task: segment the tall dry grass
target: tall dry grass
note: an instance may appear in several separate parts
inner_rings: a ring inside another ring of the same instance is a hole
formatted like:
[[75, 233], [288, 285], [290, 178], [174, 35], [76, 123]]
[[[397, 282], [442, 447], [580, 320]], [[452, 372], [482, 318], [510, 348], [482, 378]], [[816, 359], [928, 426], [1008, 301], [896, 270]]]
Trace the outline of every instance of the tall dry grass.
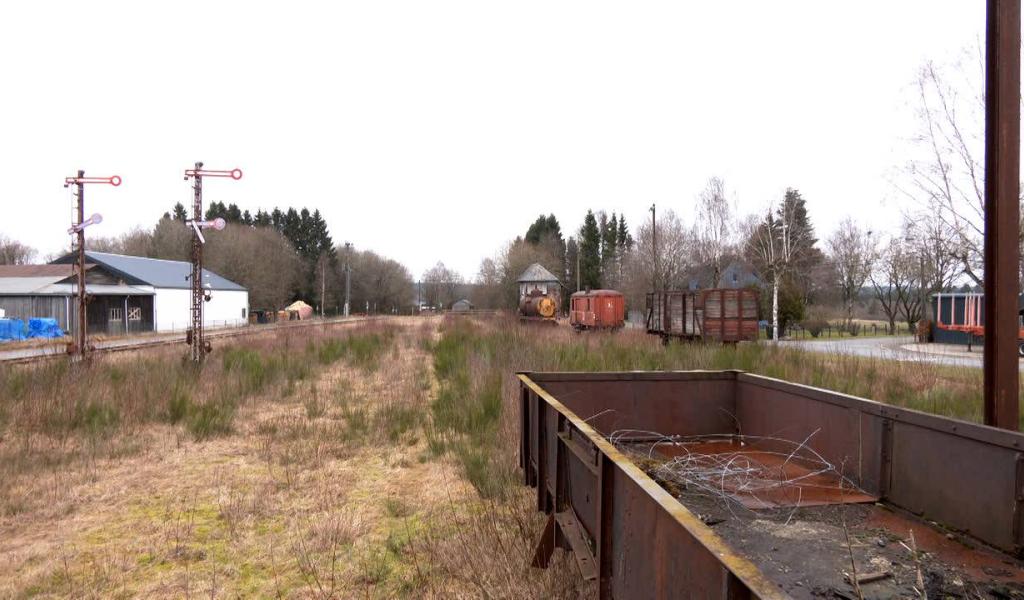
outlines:
[[[330, 328], [299, 332], [280, 330], [237, 339], [216, 350], [200, 370], [185, 358], [180, 348], [115, 355], [97, 355], [88, 365], [57, 361], [34, 365], [0, 366], [0, 479], [8, 483], [19, 477], [56, 472], [68, 465], [133, 454], [143, 446], [148, 425], [161, 424], [179, 428], [182, 434], [199, 440], [232, 432], [238, 408], [270, 391], [287, 398], [321, 369], [341, 359], [366, 368], [376, 365], [383, 354], [394, 344], [395, 328], [377, 323], [351, 328]], [[0, 486], [0, 520], [28, 509], [30, 499], [12, 495], [13, 485]]]

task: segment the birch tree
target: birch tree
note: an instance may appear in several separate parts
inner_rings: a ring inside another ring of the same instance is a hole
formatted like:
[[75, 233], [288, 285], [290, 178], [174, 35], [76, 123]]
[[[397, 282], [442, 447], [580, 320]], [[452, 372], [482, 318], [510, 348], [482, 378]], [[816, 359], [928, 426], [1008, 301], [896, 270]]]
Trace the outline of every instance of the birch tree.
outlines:
[[748, 233], [745, 250], [771, 282], [772, 294], [772, 338], [777, 342], [779, 338], [779, 289], [784, 279], [791, 274], [791, 269], [813, 246], [814, 241], [811, 231], [799, 223], [799, 215], [791, 199], [795, 195], [793, 190], [787, 190], [785, 197], [777, 207], [769, 206], [763, 219], [754, 219], [748, 223]]

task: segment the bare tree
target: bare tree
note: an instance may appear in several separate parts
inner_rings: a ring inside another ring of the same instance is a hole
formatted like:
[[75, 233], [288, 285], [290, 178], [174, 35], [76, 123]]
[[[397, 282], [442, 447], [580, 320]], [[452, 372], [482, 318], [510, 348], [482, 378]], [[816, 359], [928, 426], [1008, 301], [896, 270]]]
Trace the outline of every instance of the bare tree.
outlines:
[[697, 211], [697, 219], [694, 225], [695, 254], [699, 263], [711, 266], [713, 272], [711, 287], [718, 287], [724, 265], [722, 263], [734, 244], [735, 222], [732, 208], [726, 194], [724, 181], [718, 177], [711, 177], [698, 198]]
[[904, 239], [907, 243], [907, 251], [918, 259], [918, 270], [917, 277], [922, 306], [922, 318], [930, 311], [927, 300], [933, 294], [952, 287], [961, 273], [961, 261], [953, 250], [957, 243], [956, 237], [942, 219], [929, 212], [925, 212], [914, 218], [906, 218], [903, 225]]
[[[276, 230], [266, 227], [254, 228], [233, 224], [217, 234], [208, 236], [204, 259], [207, 268], [249, 289], [251, 307], [262, 309], [280, 309], [292, 298], [293, 292], [298, 283], [303, 265], [300, 258], [289, 241]], [[179, 223], [175, 222], [181, 230], [187, 229]]]
[[412, 308], [414, 290], [412, 277], [407, 268], [399, 262], [379, 255], [371, 251], [350, 251], [351, 269], [351, 301], [354, 312], [391, 313], [404, 312]]
[[[638, 226], [633, 251], [627, 253], [624, 259], [626, 265], [625, 282], [626, 291], [632, 304], [642, 306], [645, 293], [650, 290], [651, 281], [659, 281], [664, 289], [685, 289], [688, 283], [685, 276], [691, 264], [692, 248], [692, 238], [679, 217], [671, 209], [658, 212], [656, 236], [657, 240], [657, 259], [655, 256], [651, 223], [648, 221]], [[655, 278], [655, 267], [659, 270]]]
[[902, 315], [910, 326], [920, 317], [920, 294], [913, 289], [916, 283], [913, 255], [908, 252], [905, 241], [899, 237], [893, 237], [882, 252], [870, 277], [875, 295], [888, 321], [891, 334], [895, 334], [896, 320]]
[[784, 198], [777, 207], [770, 205], [763, 219], [753, 218], [746, 223], [746, 244], [747, 253], [770, 279], [772, 288], [772, 313], [773, 341], [779, 341], [779, 287], [798, 260], [807, 254], [813, 246], [813, 240], [810, 232], [799, 224], [799, 217], [792, 204]]
[[854, 303], [871, 272], [877, 252], [874, 238], [871, 231], [863, 229], [848, 217], [840, 223], [839, 227], [826, 242], [846, 311], [848, 325], [852, 321]]
[[[967, 67], [961, 62], [945, 72], [930, 61], [921, 69], [916, 84], [921, 131], [915, 140], [922, 154], [910, 162], [907, 169], [911, 186], [906, 193], [924, 204], [926, 210], [940, 220], [945, 235], [949, 236], [944, 251], [957, 260], [960, 271], [980, 286], [983, 281], [984, 186], [983, 147], [984, 100], [980, 76], [984, 69], [979, 52], [977, 67]], [[965, 94], [959, 90], [974, 90]]]
[[477, 308], [499, 308], [505, 305], [502, 299], [502, 272], [498, 262], [491, 258], [484, 258], [481, 263], [475, 279], [472, 294], [472, 301]]
[[441, 261], [422, 275], [424, 295], [428, 304], [432, 306], [449, 307], [457, 300], [456, 295], [460, 287], [464, 282], [463, 277], [456, 271], [445, 266]]
[[25, 244], [13, 239], [0, 235], [0, 265], [17, 265], [30, 264], [37, 254], [36, 250]]

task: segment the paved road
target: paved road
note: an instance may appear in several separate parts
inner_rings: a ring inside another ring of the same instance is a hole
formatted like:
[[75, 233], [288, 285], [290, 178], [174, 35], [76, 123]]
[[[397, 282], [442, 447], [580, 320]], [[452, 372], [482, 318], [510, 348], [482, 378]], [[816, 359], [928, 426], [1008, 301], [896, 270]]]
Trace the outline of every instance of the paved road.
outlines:
[[896, 337], [869, 337], [841, 338], [818, 341], [797, 340], [780, 342], [780, 345], [816, 352], [880, 358], [893, 360], [982, 368], [982, 355], [981, 346], [975, 346], [972, 352], [967, 352], [966, 346], [943, 344], [917, 344], [912, 336], [900, 336]]

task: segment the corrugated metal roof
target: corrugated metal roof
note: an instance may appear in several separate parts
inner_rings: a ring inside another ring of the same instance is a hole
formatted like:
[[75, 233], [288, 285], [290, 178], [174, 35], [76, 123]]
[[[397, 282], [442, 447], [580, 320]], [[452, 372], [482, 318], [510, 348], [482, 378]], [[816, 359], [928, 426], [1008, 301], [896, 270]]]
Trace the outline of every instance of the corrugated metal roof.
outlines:
[[36, 276], [32, 277], [24, 276], [13, 277], [9, 276], [0, 276], [0, 295], [28, 295], [39, 293], [37, 290], [53, 284], [69, 276], [65, 267], [65, 271], [62, 275], [40, 276]]
[[[46, 277], [59, 275], [68, 276], [72, 276], [72, 269], [70, 265], [64, 264], [35, 264], [33, 265], [0, 265], [0, 278], [15, 277], [19, 278], [26, 277]], [[87, 263], [86, 268], [87, 271], [95, 267], [95, 264]]]
[[[166, 260], [88, 251], [86, 255], [88, 259], [130, 279], [135, 280], [131, 283], [150, 285], [157, 288], [190, 289], [190, 283], [187, 278], [191, 272], [191, 264], [187, 262]], [[244, 287], [204, 268], [204, 288], [216, 290], [230, 290], [245, 291]], [[65, 263], [75, 258], [69, 254], [54, 262]]]
[[538, 263], [534, 263], [529, 266], [522, 274], [516, 282], [559, 282], [559, 279], [544, 267]]
[[[100, 296], [105, 295], [113, 295], [150, 296], [154, 295], [154, 290], [150, 287], [144, 287], [120, 284], [121, 285], [99, 284], [86, 284], [87, 294]], [[77, 284], [65, 283], [56, 283], [39, 289], [33, 294], [44, 295], [72, 295], [77, 288]]]

